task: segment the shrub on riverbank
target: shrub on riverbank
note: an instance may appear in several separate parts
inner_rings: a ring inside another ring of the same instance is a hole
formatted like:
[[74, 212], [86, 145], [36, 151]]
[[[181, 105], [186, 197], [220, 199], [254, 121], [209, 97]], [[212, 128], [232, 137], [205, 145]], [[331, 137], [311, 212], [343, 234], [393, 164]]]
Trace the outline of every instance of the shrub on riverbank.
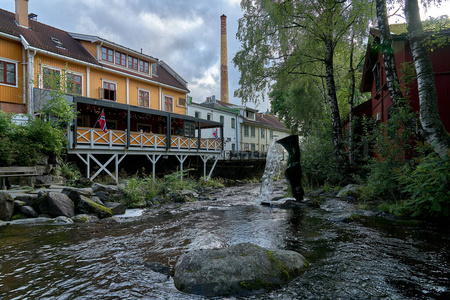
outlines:
[[201, 179], [197, 180], [186, 176], [189, 170], [182, 171], [179, 171], [165, 176], [161, 179], [149, 177], [137, 178], [131, 178], [127, 180], [123, 189], [126, 195], [127, 207], [146, 207], [163, 203], [169, 200], [163, 196], [172, 192], [179, 192], [184, 190], [197, 191], [207, 188], [215, 189], [224, 187], [224, 186], [220, 179], [212, 179], [208, 181], [205, 181]]
[[51, 123], [38, 119], [30, 119], [26, 124], [20, 125], [12, 123], [12, 115], [0, 111], [0, 166], [20, 165], [21, 166], [35, 166], [43, 154], [54, 156], [60, 156], [65, 148], [67, 142], [62, 131], [60, 129], [53, 127]]

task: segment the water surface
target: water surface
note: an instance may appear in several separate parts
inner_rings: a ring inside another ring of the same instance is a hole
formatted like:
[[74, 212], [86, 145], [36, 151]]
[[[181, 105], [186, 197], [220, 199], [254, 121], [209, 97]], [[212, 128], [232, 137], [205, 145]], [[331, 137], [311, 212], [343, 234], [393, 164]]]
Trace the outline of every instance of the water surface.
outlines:
[[[284, 288], [249, 298], [258, 299], [450, 299], [450, 244], [449, 231], [419, 222], [400, 221], [372, 215], [366, 217], [353, 205], [337, 199], [329, 199], [323, 203], [320, 209], [306, 206], [296, 210], [286, 210], [257, 205], [256, 200], [259, 193], [259, 183], [245, 186], [226, 188], [215, 195], [218, 200], [197, 202], [168, 206], [151, 210], [138, 217], [123, 219], [119, 222], [107, 221], [91, 224], [20, 226], [0, 227], [0, 299], [203, 299], [202, 297], [181, 293], [174, 288], [172, 279], [149, 268], [147, 263], [175, 261], [178, 256], [193, 249], [219, 247], [244, 242], [250, 242], [264, 247], [288, 249], [300, 252], [311, 262], [305, 274], [294, 280]], [[357, 221], [350, 222], [347, 216], [352, 212], [362, 215]], [[279, 187], [274, 187], [280, 196], [284, 193]]]

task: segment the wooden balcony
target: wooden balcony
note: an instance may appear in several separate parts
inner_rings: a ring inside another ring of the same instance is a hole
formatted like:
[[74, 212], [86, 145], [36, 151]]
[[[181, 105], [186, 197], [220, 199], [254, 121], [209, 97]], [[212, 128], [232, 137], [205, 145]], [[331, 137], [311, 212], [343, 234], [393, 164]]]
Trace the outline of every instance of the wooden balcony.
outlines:
[[[167, 135], [161, 134], [138, 132], [130, 132], [129, 136], [125, 130], [109, 130], [105, 133], [100, 128], [95, 128], [77, 127], [76, 136], [76, 143], [69, 141], [71, 146], [68, 153], [80, 150], [108, 150], [145, 152], [149, 153], [154, 152], [167, 152], [218, 153], [222, 152], [222, 143], [220, 139], [202, 138], [191, 138], [179, 136], [170, 136], [170, 146], [168, 146], [168, 139]], [[72, 132], [69, 137], [75, 136]]]

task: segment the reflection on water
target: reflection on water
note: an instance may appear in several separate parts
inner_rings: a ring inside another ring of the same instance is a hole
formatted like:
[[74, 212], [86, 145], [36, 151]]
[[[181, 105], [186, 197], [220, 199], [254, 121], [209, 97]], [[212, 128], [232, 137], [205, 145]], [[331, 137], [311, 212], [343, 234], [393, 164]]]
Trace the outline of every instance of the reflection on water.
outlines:
[[264, 247], [295, 250], [305, 255], [311, 263], [306, 273], [284, 288], [255, 297], [259, 299], [328, 299], [332, 298], [349, 299], [446, 299], [450, 297], [450, 245], [449, 232], [427, 227], [420, 223], [392, 221], [376, 217], [363, 217], [360, 221], [347, 223], [342, 221], [342, 215], [355, 208], [339, 200], [330, 199], [319, 209], [306, 207], [299, 210], [284, 210], [254, 205], [259, 192], [259, 185], [248, 185], [244, 187], [227, 188], [217, 201], [188, 203], [183, 205], [155, 209], [132, 221], [115, 222], [105, 221], [94, 224], [78, 224], [66, 226], [9, 226], [0, 228], [0, 299], [204, 299], [197, 296], [180, 293], [174, 287], [171, 279], [146, 267], [145, 262], [158, 262], [165, 263], [192, 249], [217, 247], [249, 241]]

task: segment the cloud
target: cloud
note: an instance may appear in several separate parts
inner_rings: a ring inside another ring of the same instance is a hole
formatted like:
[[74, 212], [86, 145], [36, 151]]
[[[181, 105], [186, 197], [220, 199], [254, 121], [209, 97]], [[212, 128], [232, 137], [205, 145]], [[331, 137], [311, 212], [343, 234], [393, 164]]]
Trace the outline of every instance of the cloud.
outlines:
[[[219, 97], [220, 93], [220, 16], [224, 13], [227, 17], [228, 38], [228, 67], [230, 102], [240, 104], [240, 99], [233, 98], [234, 90], [238, 88], [239, 72], [231, 62], [240, 45], [236, 39], [237, 21], [242, 15], [240, 8], [240, 0], [198, 0], [194, 1], [174, 0], [69, 0], [62, 1], [52, 0], [30, 0], [29, 5], [29, 11], [38, 14], [38, 21], [66, 31], [98, 36], [137, 51], [142, 50], [146, 54], [165, 61], [169, 65], [189, 83], [190, 94], [197, 101], [202, 101], [208, 96], [215, 95]], [[1, 8], [14, 12], [14, 0], [0, 0]]]

